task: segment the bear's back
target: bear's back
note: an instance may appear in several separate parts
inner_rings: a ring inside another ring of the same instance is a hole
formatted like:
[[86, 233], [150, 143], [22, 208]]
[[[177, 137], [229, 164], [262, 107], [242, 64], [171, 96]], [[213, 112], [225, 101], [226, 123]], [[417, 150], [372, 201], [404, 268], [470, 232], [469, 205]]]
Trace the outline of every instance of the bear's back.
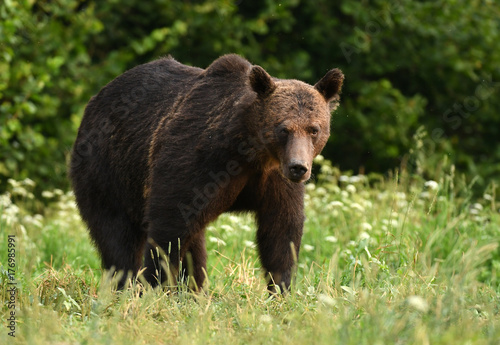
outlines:
[[197, 78], [203, 73], [204, 69], [183, 65], [172, 58], [167, 57], [134, 67], [116, 78], [102, 88], [98, 94], [92, 98], [86, 108], [82, 122], [83, 126], [89, 125], [94, 126], [94, 121], [108, 117], [115, 124], [138, 120], [143, 126], [145, 118], [155, 115], [152, 109], [161, 108], [163, 114], [168, 113], [176, 98], [191, 87]]

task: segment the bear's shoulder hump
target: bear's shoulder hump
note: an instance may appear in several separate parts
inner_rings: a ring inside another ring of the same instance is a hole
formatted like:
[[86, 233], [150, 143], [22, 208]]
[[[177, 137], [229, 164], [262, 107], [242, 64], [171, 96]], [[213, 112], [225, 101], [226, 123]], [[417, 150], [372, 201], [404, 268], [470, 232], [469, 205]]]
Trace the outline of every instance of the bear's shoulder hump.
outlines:
[[205, 71], [206, 76], [221, 76], [229, 74], [241, 74], [246, 75], [252, 66], [247, 60], [240, 56], [236, 54], [228, 54], [220, 57], [210, 64]]

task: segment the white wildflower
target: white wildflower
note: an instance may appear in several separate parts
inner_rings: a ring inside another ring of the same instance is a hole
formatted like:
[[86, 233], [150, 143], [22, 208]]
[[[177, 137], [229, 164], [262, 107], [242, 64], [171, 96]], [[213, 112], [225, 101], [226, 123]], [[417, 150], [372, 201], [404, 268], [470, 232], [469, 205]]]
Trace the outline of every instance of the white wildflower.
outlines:
[[345, 205], [340, 201], [333, 201], [329, 203], [329, 206], [332, 207], [341, 207]]
[[26, 178], [23, 180], [23, 184], [26, 186], [34, 187], [36, 185], [34, 181], [28, 178]]
[[385, 191], [383, 192], [382, 192], [377, 195], [377, 199], [379, 200], [383, 200], [387, 199], [388, 195], [389, 194]]
[[310, 183], [306, 184], [305, 189], [306, 187], [306, 191], [314, 191], [316, 187], [314, 183]]
[[397, 227], [398, 225], [398, 221], [396, 219], [392, 219], [388, 220], [387, 219], [383, 219], [382, 222], [385, 226]]
[[333, 168], [327, 165], [322, 165], [321, 168], [321, 172], [326, 175], [332, 175], [333, 173]]
[[319, 155], [315, 157], [313, 161], [314, 161], [314, 163], [320, 164], [324, 161], [324, 157], [321, 155]]
[[363, 222], [361, 225], [361, 229], [365, 231], [369, 231], [372, 230], [372, 225], [366, 222]]
[[370, 238], [370, 235], [369, 234], [365, 232], [361, 232], [358, 237], [360, 241], [365, 240]]
[[28, 192], [24, 187], [20, 186], [16, 187], [13, 187], [12, 190], [12, 194], [15, 195], [25, 197], [27, 196]]
[[430, 194], [429, 192], [425, 191], [421, 193], [420, 194], [420, 198], [425, 199], [429, 199], [431, 195]]
[[20, 210], [18, 206], [12, 203], [9, 207], [5, 208], [0, 216], [3, 220], [4, 219], [7, 224], [7, 225], [11, 225], [15, 223], [19, 214]]
[[371, 201], [367, 200], [363, 200], [362, 203], [365, 208], [370, 209], [373, 207], [373, 203]]
[[439, 185], [436, 181], [430, 180], [428, 181], [426, 181], [424, 185], [427, 188], [431, 190], [437, 190], [439, 186]]
[[409, 203], [405, 200], [397, 200], [396, 203], [397, 207], [400, 208], [406, 208], [408, 204]]
[[327, 194], [327, 193], [326, 189], [322, 187], [318, 187], [316, 190], [317, 194], [322, 196]]
[[19, 224], [18, 228], [21, 233], [24, 237], [27, 237], [27, 234], [25, 226], [23, 224]]
[[492, 196], [489, 194], [484, 194], [483, 197], [484, 199], [489, 201], [493, 200]]
[[222, 229], [228, 232], [232, 232], [234, 231], [233, 227], [229, 226], [231, 225], [224, 224], [222, 226], [221, 224], [221, 229]]
[[352, 194], [356, 193], [357, 190], [355, 186], [351, 184], [350, 184], [346, 186], [346, 191]]
[[251, 227], [249, 225], [243, 224], [245, 225], [241, 225], [241, 229], [242, 229], [247, 232], [248, 232], [252, 231]]
[[332, 192], [330, 193], [337, 194], [341, 192], [341, 189], [336, 185], [332, 185], [334, 186], [329, 186], [329, 190]]
[[230, 222], [233, 223], [239, 223], [241, 221], [240, 217], [234, 215], [230, 215], [229, 218]]
[[338, 241], [338, 239], [334, 236], [327, 236], [326, 238], [325, 236], [325, 241], [327, 241], [333, 243], [337, 243]]
[[315, 247], [311, 245], [307, 244], [305, 244], [304, 243], [303, 248], [306, 252], [310, 252], [314, 250]]
[[10, 193], [7, 192], [7, 193], [0, 195], [0, 209], [9, 207], [12, 204], [11, 197]]
[[478, 203], [474, 203], [471, 207], [480, 211], [483, 210], [483, 206], [482, 205]]
[[409, 306], [410, 306], [416, 310], [425, 313], [429, 310], [429, 306], [427, 302], [422, 297], [418, 296], [409, 296], [406, 300]]
[[339, 181], [342, 182], [348, 182], [349, 180], [349, 176], [345, 175], [341, 175], [339, 178]]
[[15, 188], [20, 186], [20, 183], [17, 181], [13, 179], [9, 178], [7, 181], [11, 186]]
[[33, 216], [28, 215], [23, 218], [23, 222], [34, 226], [40, 228], [44, 227], [43, 226], [42, 222], [34, 216]]
[[395, 195], [395, 199], [398, 200], [406, 200], [406, 194], [403, 192], [397, 192]]
[[349, 206], [353, 209], [358, 211], [362, 213], [365, 211], [364, 207], [357, 203], [353, 203]]
[[364, 180], [363, 175], [354, 175], [349, 178], [349, 182], [355, 184], [353, 183], [358, 183], [363, 181]]
[[225, 241], [224, 241], [221, 239], [211, 236], [209, 237], [209, 241], [213, 243], [217, 243], [219, 245], [224, 246], [226, 245]]
[[245, 243], [244, 241], [245, 246], [252, 248], [255, 248], [256, 246], [254, 242], [246, 240]]

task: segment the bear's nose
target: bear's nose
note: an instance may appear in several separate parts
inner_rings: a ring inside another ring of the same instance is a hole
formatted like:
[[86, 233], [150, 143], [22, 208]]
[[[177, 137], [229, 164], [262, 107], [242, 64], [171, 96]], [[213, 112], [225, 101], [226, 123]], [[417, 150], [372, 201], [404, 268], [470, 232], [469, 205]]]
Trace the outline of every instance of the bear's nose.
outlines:
[[292, 179], [297, 180], [301, 179], [307, 172], [308, 171], [307, 167], [302, 164], [298, 163], [293, 163], [289, 165], [289, 169], [290, 175]]

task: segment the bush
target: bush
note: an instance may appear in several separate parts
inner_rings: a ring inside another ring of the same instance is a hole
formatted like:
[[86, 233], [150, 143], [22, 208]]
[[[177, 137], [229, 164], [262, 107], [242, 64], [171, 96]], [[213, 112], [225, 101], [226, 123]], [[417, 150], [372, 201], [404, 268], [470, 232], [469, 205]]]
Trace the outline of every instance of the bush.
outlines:
[[65, 171], [65, 157], [70, 151], [85, 103], [93, 92], [94, 79], [88, 76], [99, 75], [92, 63], [87, 47], [92, 36], [102, 30], [102, 24], [95, 17], [92, 8], [78, 9], [78, 1], [63, 0], [56, 3], [48, 2], [14, 1], [5, 1], [0, 9], [1, 30], [0, 39], [1, 52], [0, 73], [0, 96], [1, 100], [0, 113], [0, 172], [1, 188], [5, 190], [7, 177], [15, 176], [20, 179], [28, 177], [36, 179], [39, 185], [67, 186]]
[[67, 188], [66, 161], [87, 100], [101, 87], [128, 68], [170, 54], [183, 63], [206, 67], [219, 55], [235, 52], [262, 66], [277, 77], [295, 78], [314, 83], [331, 67], [341, 67], [346, 77], [341, 107], [333, 119], [333, 134], [324, 154], [342, 169], [385, 172], [403, 162], [417, 128], [423, 126], [429, 135], [430, 153], [440, 159], [445, 153], [461, 170], [484, 176], [480, 182], [483, 187], [500, 172], [499, 116], [500, 99], [492, 96], [499, 90], [500, 34], [498, 18], [500, 7], [496, 2], [438, 1], [431, 2], [374, 0], [367, 3], [347, 1], [244, 1], [210, 0], [190, 2], [163, 0], [147, 1], [129, 0], [108, 2], [63, 0], [57, 2], [6, 1], [0, 6], [0, 159], [0, 190], [5, 190], [7, 177], [34, 178], [41, 189], [53, 187]]

